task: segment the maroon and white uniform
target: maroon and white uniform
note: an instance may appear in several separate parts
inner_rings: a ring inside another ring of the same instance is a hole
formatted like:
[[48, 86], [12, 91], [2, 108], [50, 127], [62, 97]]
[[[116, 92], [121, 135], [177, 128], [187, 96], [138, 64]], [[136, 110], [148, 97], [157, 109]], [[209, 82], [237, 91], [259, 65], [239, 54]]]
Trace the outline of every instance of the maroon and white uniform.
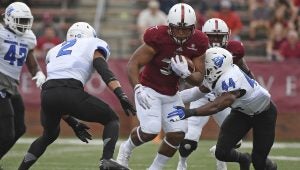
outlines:
[[178, 90], [178, 83], [180, 77], [173, 73], [170, 64], [170, 59], [176, 55], [176, 54], [180, 54], [190, 59], [201, 56], [203, 55], [208, 47], [208, 39], [206, 35], [199, 30], [195, 30], [195, 32], [186, 43], [181, 46], [175, 43], [167, 31], [169, 26], [154, 26], [145, 31], [144, 38], [145, 43], [153, 48], [156, 52], [156, 53], [151, 62], [147, 64], [143, 70], [140, 75], [140, 81], [143, 86], [149, 87], [162, 94], [171, 96], [175, 95]]
[[[185, 135], [185, 139], [193, 140], [198, 142], [202, 132], [202, 128], [205, 126], [208, 121], [210, 117], [211, 116], [203, 116], [195, 117], [197, 116], [188, 118], [188, 130], [186, 134]], [[245, 51], [242, 42], [238, 41], [228, 41], [227, 46], [225, 47], [228, 51], [232, 53], [233, 57], [234, 64], [236, 64], [240, 59], [244, 57]], [[209, 93], [202, 98], [196, 101], [190, 103], [190, 108], [197, 108], [206, 104], [211, 101], [215, 99], [215, 95], [213, 93]], [[212, 116], [218, 125], [220, 127], [224, 120], [230, 112], [232, 108], [227, 108], [213, 115]], [[199, 87], [194, 87], [197, 88]]]
[[[185, 132], [187, 128], [187, 122], [185, 121], [170, 122], [167, 118], [167, 113], [171, 112], [174, 106], [182, 106], [184, 105], [180, 96], [179, 97], [178, 88], [180, 77], [173, 73], [170, 64], [170, 59], [177, 54], [179, 54], [191, 59], [198, 57], [203, 55], [208, 47], [208, 38], [205, 34], [198, 30], [195, 30], [194, 34], [181, 46], [175, 43], [171, 36], [168, 33], [168, 26], [155, 26], [147, 29], [144, 35], [144, 39], [145, 43], [153, 48], [156, 52], [152, 60], [147, 64], [145, 66], [143, 70], [140, 74], [140, 82], [145, 88], [146, 93], [150, 96], [149, 103], [151, 105], [150, 109], [143, 109], [140, 105], [136, 105], [138, 118], [143, 132], [153, 134], [158, 134], [163, 127], [164, 132], [176, 132], [181, 131]], [[134, 101], [138, 103], [136, 96]]]

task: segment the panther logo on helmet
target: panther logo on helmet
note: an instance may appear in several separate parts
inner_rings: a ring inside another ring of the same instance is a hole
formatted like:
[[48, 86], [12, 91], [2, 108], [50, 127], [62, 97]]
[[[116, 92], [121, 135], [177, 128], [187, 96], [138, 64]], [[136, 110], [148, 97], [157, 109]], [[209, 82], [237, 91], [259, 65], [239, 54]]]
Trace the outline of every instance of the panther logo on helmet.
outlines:
[[215, 81], [223, 74], [233, 66], [233, 58], [231, 53], [227, 50], [223, 48], [219, 47], [212, 47], [214, 48], [210, 48], [206, 51], [205, 58], [205, 69], [206, 67], [205, 79], [208, 81], [206, 82], [212, 83]]
[[220, 68], [222, 66], [224, 58], [224, 56], [216, 56], [216, 57], [212, 59], [215, 65], [216, 66], [218, 67], [216, 68]]

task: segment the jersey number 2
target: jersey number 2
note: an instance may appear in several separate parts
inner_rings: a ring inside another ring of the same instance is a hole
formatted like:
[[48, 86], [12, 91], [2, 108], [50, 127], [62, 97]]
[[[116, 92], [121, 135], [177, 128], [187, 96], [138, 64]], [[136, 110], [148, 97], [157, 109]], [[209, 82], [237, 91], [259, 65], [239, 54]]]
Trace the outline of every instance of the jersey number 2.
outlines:
[[75, 45], [76, 41], [76, 39], [74, 39], [70, 41], [66, 41], [66, 42], [62, 44], [62, 47], [59, 51], [56, 57], [59, 57], [64, 55], [68, 55], [72, 53], [72, 50], [69, 50], [67, 49]]
[[10, 66], [11, 65], [15, 65], [14, 64], [17, 59], [17, 66], [22, 66], [25, 60], [27, 53], [27, 48], [19, 48], [19, 55], [20, 56], [16, 57], [16, 45], [10, 45], [8, 52], [5, 54], [4, 59], [5, 60], [9, 61]]

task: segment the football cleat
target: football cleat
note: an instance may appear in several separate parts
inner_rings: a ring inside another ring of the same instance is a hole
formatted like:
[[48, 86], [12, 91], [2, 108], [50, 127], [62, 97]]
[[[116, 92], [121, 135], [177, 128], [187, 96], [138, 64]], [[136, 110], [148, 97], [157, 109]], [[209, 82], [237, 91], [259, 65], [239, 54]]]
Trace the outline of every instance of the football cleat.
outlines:
[[[216, 170], [227, 170], [227, 167], [226, 162], [221, 161], [217, 159], [216, 160]], [[214, 146], [209, 149], [209, 150], [212, 155], [212, 156], [216, 157], [215, 156], [216, 145], [214, 145]]]
[[120, 145], [118, 155], [116, 161], [120, 164], [126, 167], [128, 167], [129, 161], [130, 155], [131, 157], [131, 152], [129, 151], [128, 150], [125, 146], [125, 143], [124, 142]]
[[100, 162], [100, 170], [130, 170], [130, 169], [126, 167], [121, 165], [114, 160], [112, 159], [102, 159]]

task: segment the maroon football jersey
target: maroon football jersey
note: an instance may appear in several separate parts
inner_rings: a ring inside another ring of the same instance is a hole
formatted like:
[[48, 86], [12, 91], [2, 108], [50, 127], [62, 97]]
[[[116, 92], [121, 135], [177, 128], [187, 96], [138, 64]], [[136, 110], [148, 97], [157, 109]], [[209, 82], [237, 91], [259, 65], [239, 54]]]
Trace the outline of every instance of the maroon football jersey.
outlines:
[[243, 58], [245, 54], [245, 50], [242, 42], [238, 41], [237, 41], [231, 40], [233, 41], [228, 41], [228, 43], [226, 49], [230, 52], [232, 53], [233, 58], [233, 62], [234, 64], [242, 58]]
[[172, 70], [170, 63], [170, 59], [177, 54], [182, 55], [192, 60], [193, 58], [198, 57], [203, 55], [208, 47], [208, 38], [205, 34], [198, 30], [195, 30], [194, 34], [181, 46], [175, 43], [171, 36], [168, 33], [168, 26], [157, 26], [149, 28], [145, 31], [144, 38], [145, 43], [153, 48], [156, 52], [152, 60], [147, 64], [145, 66], [143, 70], [140, 74], [140, 80], [141, 84], [151, 88], [158, 92], [162, 94], [171, 96], [175, 95], [178, 90], [179, 78]]

